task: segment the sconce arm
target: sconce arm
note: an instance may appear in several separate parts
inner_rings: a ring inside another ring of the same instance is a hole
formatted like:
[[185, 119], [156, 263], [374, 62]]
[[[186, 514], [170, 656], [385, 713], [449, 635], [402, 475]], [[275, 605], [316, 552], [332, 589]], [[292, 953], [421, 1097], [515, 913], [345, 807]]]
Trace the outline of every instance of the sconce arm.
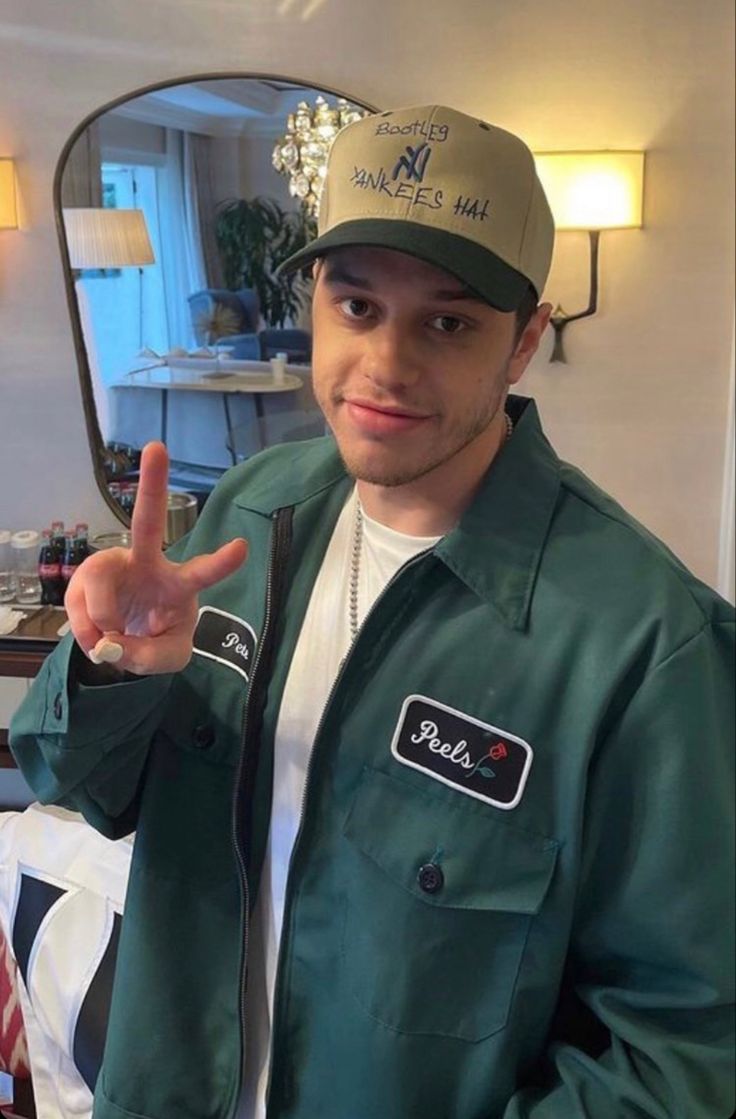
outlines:
[[598, 254], [600, 230], [589, 230], [590, 260], [590, 293], [588, 306], [583, 311], [570, 315], [565, 314], [559, 305], [549, 320], [555, 332], [555, 340], [550, 362], [566, 362], [562, 336], [564, 328], [571, 322], [594, 314], [597, 309], [598, 287]]

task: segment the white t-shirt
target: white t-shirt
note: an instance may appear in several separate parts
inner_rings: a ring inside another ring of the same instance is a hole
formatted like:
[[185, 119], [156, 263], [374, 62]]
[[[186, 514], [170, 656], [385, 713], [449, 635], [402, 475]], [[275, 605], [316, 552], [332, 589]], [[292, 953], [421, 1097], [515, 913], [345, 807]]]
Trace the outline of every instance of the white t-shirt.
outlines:
[[[275, 978], [289, 863], [299, 824], [306, 771], [314, 737], [334, 680], [350, 645], [349, 596], [357, 495], [355, 487], [341, 512], [315, 583], [286, 681], [275, 734], [273, 796], [271, 825], [260, 885], [250, 929], [248, 994], [246, 1006], [246, 1074], [238, 1119], [265, 1119]], [[434, 546], [441, 537], [409, 537], [366, 517], [364, 512], [358, 588], [358, 618], [360, 623], [382, 590], [401, 566], [418, 553]]]

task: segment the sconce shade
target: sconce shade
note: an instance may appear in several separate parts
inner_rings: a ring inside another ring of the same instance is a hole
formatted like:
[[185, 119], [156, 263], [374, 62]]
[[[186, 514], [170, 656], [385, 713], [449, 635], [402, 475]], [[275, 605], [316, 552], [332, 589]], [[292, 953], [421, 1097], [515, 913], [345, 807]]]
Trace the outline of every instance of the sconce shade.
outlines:
[[597, 152], [572, 152], [534, 153], [537, 171], [553, 213], [556, 230], [594, 230], [642, 227], [644, 152], [601, 151]]
[[15, 170], [13, 160], [8, 157], [0, 157], [0, 229], [18, 229], [15, 179]]
[[64, 208], [63, 213], [71, 266], [75, 269], [101, 269], [153, 264], [155, 259], [143, 212], [138, 209], [85, 208]]

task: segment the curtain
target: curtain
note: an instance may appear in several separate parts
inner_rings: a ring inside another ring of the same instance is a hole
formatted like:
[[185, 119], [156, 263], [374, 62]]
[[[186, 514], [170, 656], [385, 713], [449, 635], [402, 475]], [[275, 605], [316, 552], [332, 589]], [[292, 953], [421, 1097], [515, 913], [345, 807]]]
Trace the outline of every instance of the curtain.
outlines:
[[161, 180], [159, 223], [161, 238], [161, 247], [170, 348], [180, 346], [189, 350], [196, 345], [188, 299], [190, 295], [207, 288], [224, 286], [214, 233], [214, 197], [212, 185], [210, 138], [174, 129], [166, 128], [166, 168]]
[[212, 142], [210, 137], [191, 133], [184, 133], [184, 167], [185, 191], [189, 215], [189, 227], [198, 231], [197, 245], [199, 245], [208, 287], [220, 288], [224, 286], [222, 268], [216, 242], [214, 226], [215, 206], [212, 176]]
[[102, 206], [102, 188], [99, 122], [94, 120], [83, 132], [72, 147], [67, 160], [62, 181], [62, 207], [67, 208], [90, 207], [98, 208]]
[[184, 150], [184, 134], [181, 130], [166, 128], [166, 167], [161, 179], [159, 218], [163, 272], [165, 279], [165, 297], [169, 330], [169, 349], [178, 346], [189, 349], [196, 345], [188, 302], [190, 295], [208, 286], [203, 257], [201, 252], [198, 225], [192, 225], [192, 208], [187, 199]]

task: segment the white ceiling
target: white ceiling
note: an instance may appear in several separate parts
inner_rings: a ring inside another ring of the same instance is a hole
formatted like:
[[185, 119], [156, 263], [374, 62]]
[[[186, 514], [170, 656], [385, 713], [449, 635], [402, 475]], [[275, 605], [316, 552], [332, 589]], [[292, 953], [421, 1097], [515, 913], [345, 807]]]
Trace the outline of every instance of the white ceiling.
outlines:
[[270, 79], [227, 77], [168, 86], [133, 98], [111, 112], [150, 124], [180, 128], [206, 135], [225, 136], [248, 134], [274, 136], [284, 132], [287, 117], [302, 99], [312, 103], [321, 91], [331, 105], [337, 100], [334, 96], [318, 89]]

